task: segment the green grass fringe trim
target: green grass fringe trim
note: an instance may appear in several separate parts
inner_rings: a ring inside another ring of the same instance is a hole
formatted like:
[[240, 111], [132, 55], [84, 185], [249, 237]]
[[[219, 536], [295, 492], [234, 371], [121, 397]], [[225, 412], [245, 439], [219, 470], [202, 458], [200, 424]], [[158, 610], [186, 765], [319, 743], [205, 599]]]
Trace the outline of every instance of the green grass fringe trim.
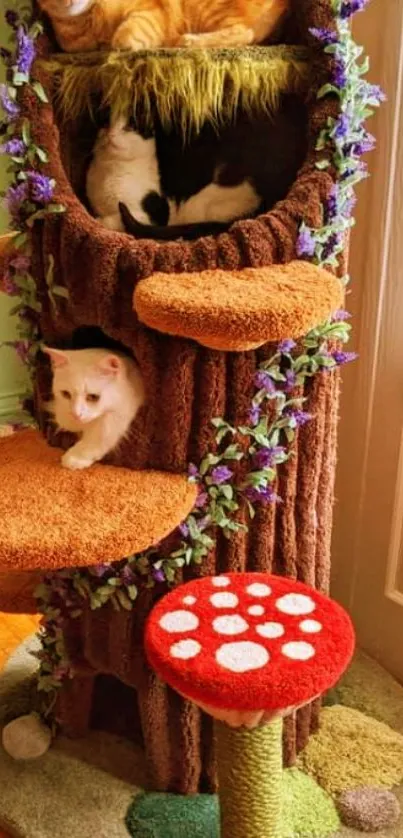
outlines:
[[199, 130], [205, 120], [217, 125], [231, 120], [240, 106], [248, 112], [274, 113], [282, 93], [306, 94], [309, 88], [310, 76], [309, 51], [296, 45], [225, 50], [193, 50], [179, 49], [133, 52], [102, 52], [82, 54], [58, 54], [40, 63], [58, 77], [57, 102], [61, 109], [62, 118], [74, 120], [86, 110], [93, 116], [94, 107], [99, 107], [99, 95], [103, 106], [111, 107], [114, 117], [133, 115], [141, 117], [144, 124], [152, 127], [155, 108], [165, 128], [174, 124], [181, 127], [185, 136], [191, 129]]

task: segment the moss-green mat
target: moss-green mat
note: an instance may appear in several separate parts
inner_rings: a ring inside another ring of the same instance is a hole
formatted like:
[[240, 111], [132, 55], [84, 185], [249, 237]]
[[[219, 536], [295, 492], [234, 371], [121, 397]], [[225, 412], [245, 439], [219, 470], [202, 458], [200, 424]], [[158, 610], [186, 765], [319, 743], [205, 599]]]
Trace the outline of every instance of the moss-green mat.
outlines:
[[[142, 752], [123, 740], [97, 732], [80, 741], [60, 739], [43, 759], [30, 763], [15, 763], [0, 749], [0, 823], [18, 838], [126, 838], [130, 835], [124, 819], [132, 812], [131, 831], [138, 838], [171, 838], [166, 830], [157, 829], [155, 799], [141, 795], [145, 774]], [[392, 732], [403, 733], [403, 689], [379, 667], [364, 656], [358, 655], [337, 691], [337, 701], [342, 697], [352, 705], [352, 711], [334, 705], [323, 710], [323, 726], [317, 737], [313, 737], [300, 763], [333, 793], [341, 788], [361, 782], [360, 765], [371, 765], [372, 774], [363, 781], [383, 781], [387, 787], [403, 778], [402, 737]], [[324, 791], [300, 771], [288, 771], [285, 783], [287, 799], [284, 811], [291, 816], [296, 813], [295, 797], [304, 798], [299, 805], [298, 827], [287, 817], [284, 838], [309, 838], [316, 833], [310, 817], [313, 809], [317, 823], [322, 822], [323, 831], [316, 838], [321, 838], [337, 829], [333, 805]], [[34, 665], [25, 643], [10, 660], [0, 679], [0, 723], [31, 709], [33, 696], [32, 677]], [[377, 834], [379, 838], [403, 838], [403, 823], [401, 819], [393, 829]], [[185, 800], [167, 798], [164, 805], [175, 809], [178, 819], [178, 809], [189, 805]], [[174, 830], [175, 838], [200, 838], [193, 823], [189, 832]], [[369, 706], [376, 715], [379, 725], [361, 715]], [[344, 827], [336, 835], [351, 838], [360, 834]], [[211, 830], [204, 828], [203, 838], [215, 838], [213, 817]], [[361, 761], [364, 753], [373, 754], [376, 749], [376, 760]], [[154, 824], [146, 816], [152, 802]], [[403, 787], [394, 790], [403, 804]], [[134, 815], [131, 806], [137, 794], [137, 806]], [[215, 798], [209, 798], [209, 804], [214, 814]], [[312, 804], [312, 794], [317, 801], [318, 790], [321, 802]], [[185, 821], [182, 808], [181, 823]]]

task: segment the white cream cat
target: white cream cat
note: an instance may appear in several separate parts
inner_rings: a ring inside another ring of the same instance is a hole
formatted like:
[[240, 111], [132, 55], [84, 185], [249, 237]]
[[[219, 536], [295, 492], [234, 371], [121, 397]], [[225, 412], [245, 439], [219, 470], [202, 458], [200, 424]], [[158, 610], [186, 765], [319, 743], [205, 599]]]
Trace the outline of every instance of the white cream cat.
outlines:
[[45, 347], [44, 352], [50, 357], [53, 371], [53, 400], [51, 407], [56, 423], [60, 429], [79, 434], [81, 439], [62, 455], [62, 466], [71, 469], [85, 469], [100, 460], [116, 448], [129, 430], [131, 424], [145, 399], [143, 382], [137, 364], [130, 358], [104, 349], [62, 350]]

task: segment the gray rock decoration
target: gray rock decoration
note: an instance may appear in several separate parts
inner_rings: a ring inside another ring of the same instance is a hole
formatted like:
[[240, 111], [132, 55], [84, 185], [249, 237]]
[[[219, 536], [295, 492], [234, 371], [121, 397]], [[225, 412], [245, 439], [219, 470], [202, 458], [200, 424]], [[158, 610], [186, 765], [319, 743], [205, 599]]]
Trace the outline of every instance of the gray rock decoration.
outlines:
[[347, 826], [363, 832], [377, 832], [394, 826], [399, 819], [401, 811], [400, 804], [393, 792], [381, 788], [369, 787], [362, 787], [357, 789], [344, 791], [338, 799], [338, 809], [341, 820]]

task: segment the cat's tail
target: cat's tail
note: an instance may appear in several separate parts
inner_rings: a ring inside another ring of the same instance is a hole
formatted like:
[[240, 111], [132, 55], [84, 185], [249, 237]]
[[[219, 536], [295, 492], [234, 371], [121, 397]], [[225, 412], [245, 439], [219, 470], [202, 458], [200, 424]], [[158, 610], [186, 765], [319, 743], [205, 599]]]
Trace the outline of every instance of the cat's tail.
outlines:
[[120, 202], [119, 209], [123, 224], [127, 233], [133, 235], [138, 238], [167, 241], [182, 238], [186, 240], [193, 240], [204, 236], [218, 234], [229, 229], [230, 223], [214, 222], [200, 222], [184, 225], [162, 226], [145, 225], [139, 222], [135, 219], [126, 205]]

